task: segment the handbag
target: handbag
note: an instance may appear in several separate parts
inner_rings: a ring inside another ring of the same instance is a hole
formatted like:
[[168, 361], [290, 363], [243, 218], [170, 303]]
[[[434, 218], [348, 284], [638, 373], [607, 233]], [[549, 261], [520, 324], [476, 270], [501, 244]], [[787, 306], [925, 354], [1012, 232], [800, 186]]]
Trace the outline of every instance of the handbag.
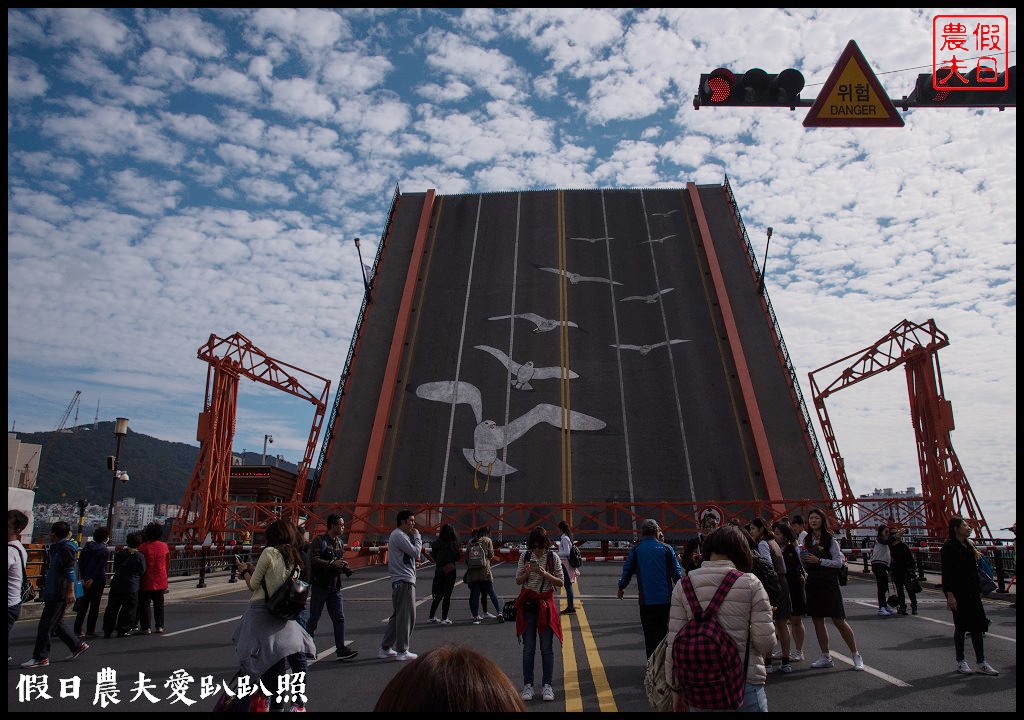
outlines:
[[665, 657], [668, 645], [664, 637], [648, 660], [643, 682], [646, 695], [653, 710], [660, 712], [672, 712], [678, 691], [669, 684], [665, 672]]
[[844, 562], [838, 571], [838, 580], [840, 586], [845, 586], [848, 584], [849, 574], [848, 565]]
[[916, 577], [911, 582], [910, 586], [910, 590], [914, 595], [919, 594], [923, 592], [923, 588], [920, 582]]
[[982, 595], [986, 596], [997, 590], [997, 585], [991, 576], [987, 574], [979, 563], [978, 570], [978, 579], [979, 585]]
[[310, 592], [310, 585], [299, 577], [299, 568], [295, 567], [282, 585], [271, 596], [268, 592], [265, 579], [261, 577], [261, 584], [266, 597], [265, 604], [267, 608], [273, 615], [286, 620], [296, 619], [306, 605]]
[[516, 600], [510, 600], [505, 602], [502, 611], [502, 616], [504, 620], [511, 623], [516, 620]]

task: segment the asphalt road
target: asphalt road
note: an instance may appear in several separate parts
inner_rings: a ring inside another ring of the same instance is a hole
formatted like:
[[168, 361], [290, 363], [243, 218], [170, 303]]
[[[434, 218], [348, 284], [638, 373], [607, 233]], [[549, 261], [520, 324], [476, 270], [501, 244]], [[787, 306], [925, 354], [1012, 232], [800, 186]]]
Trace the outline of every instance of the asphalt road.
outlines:
[[[793, 674], [769, 676], [767, 691], [770, 711], [870, 711], [875, 712], [1014, 711], [1016, 707], [1016, 613], [1004, 601], [985, 601], [992, 628], [986, 639], [987, 659], [1002, 672], [999, 677], [959, 676], [954, 671], [951, 618], [938, 591], [928, 590], [921, 596], [919, 616], [883, 618], [876, 616], [873, 581], [856, 571], [844, 592], [847, 612], [869, 670], [861, 674], [850, 671], [849, 652], [833, 628], [831, 649], [837, 661], [835, 670], [811, 670], [808, 662], [796, 663]], [[167, 609], [167, 634], [92, 641], [90, 650], [74, 661], [63, 661], [67, 648], [55, 643], [50, 668], [20, 671], [16, 663], [31, 655], [36, 620], [18, 621], [9, 640], [8, 711], [210, 711], [216, 696], [200, 699], [201, 678], [208, 675], [218, 682], [232, 678], [236, 663], [230, 637], [248, 601], [248, 594], [215, 579], [205, 591], [172, 592]], [[532, 701], [530, 711], [648, 711], [642, 687], [644, 655], [634, 583], [622, 602], [614, 598], [620, 564], [587, 563], [578, 589], [581, 612], [567, 621], [572, 630], [555, 654], [556, 702]], [[382, 567], [362, 568], [346, 585], [347, 638], [360, 653], [353, 662], [335, 662], [330, 620], [322, 617], [316, 640], [321, 659], [311, 664], [307, 685], [309, 711], [369, 711], [401, 664], [375, 658], [390, 608], [390, 588]], [[511, 624], [470, 624], [467, 587], [458, 585], [453, 598], [452, 627], [427, 624], [432, 566], [420, 570], [418, 621], [411, 649], [420, 653], [446, 642], [464, 643], [488, 655], [506, 671], [517, 686], [522, 682], [521, 651]], [[102, 708], [95, 701], [97, 674], [108, 668], [116, 671], [120, 703]], [[184, 695], [196, 703], [187, 707], [170, 699], [169, 677], [181, 669], [195, 679]], [[496, 588], [502, 600], [514, 597], [513, 565], [506, 563], [495, 565]], [[46, 676], [49, 699], [20, 697], [31, 676]], [[144, 673], [158, 702], [133, 698], [140, 672]], [[813, 660], [817, 649], [812, 626], [808, 620], [805, 654]], [[62, 687], [69, 692], [76, 676], [81, 680], [78, 699], [61, 698]], [[968, 660], [974, 659], [968, 642]]]

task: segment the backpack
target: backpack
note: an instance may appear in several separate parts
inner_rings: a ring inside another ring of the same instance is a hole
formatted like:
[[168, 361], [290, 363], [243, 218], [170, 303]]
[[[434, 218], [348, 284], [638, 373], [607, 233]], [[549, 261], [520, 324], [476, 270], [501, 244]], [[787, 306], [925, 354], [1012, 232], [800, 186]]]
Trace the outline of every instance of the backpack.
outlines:
[[[689, 577], [684, 577], [681, 581], [693, 618], [678, 631], [673, 643], [674, 680], [681, 688], [687, 704], [692, 707], [708, 710], [737, 710], [744, 699], [747, 656], [741, 663], [736, 643], [717, 620], [718, 611], [726, 596], [742, 574], [733, 568], [719, 586], [706, 610], [702, 610]], [[747, 654], [749, 656], [749, 632]]]
[[299, 578], [299, 569], [297, 565], [292, 570], [289, 576], [281, 586], [271, 596], [268, 592], [265, 579], [261, 579], [261, 584], [266, 597], [265, 604], [267, 608], [273, 615], [286, 620], [296, 619], [306, 605], [310, 594], [310, 585]]
[[772, 607], [778, 607], [782, 596], [782, 591], [779, 578], [772, 562], [766, 559], [755, 550], [752, 550], [752, 566], [751, 573], [760, 580], [768, 595], [769, 601]]
[[582, 556], [580, 551], [575, 542], [571, 542], [569, 554], [567, 559], [570, 567], [575, 568], [581, 567], [582, 563]]
[[486, 556], [483, 548], [479, 541], [473, 540], [467, 548], [467, 563], [468, 567], [473, 568], [484, 567], [486, 564]]
[[646, 695], [650, 703], [652, 710], [660, 712], [670, 712], [674, 710], [674, 704], [676, 689], [669, 684], [665, 675], [665, 657], [667, 650], [667, 641], [663, 638], [648, 660], [643, 682]]
[[8, 547], [14, 547], [18, 553], [22, 573], [21, 577], [20, 598], [20, 603], [27, 603], [33, 601], [37, 596], [36, 590], [33, 586], [31, 580], [28, 578], [25, 563], [25, 557], [18, 547], [9, 542]]

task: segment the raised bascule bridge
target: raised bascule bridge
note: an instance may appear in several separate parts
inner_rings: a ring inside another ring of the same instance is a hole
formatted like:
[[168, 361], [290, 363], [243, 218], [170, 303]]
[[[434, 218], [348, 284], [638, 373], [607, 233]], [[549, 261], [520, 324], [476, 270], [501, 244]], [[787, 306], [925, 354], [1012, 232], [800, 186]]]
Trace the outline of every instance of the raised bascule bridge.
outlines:
[[[277, 511], [315, 527], [332, 511], [349, 517], [349, 543], [371, 546], [391, 531], [397, 510], [410, 508], [429, 534], [449, 522], [462, 537], [484, 524], [502, 541], [520, 541], [539, 523], [551, 531], [565, 518], [580, 539], [632, 540], [642, 519], [656, 517], [670, 539], [694, 532], [703, 513], [716, 512], [721, 520], [771, 518], [820, 506], [831, 512], [839, 529], [851, 529], [861, 520], [824, 407], [824, 398], [848, 381], [831, 384], [813, 398], [841, 486], [834, 488], [731, 187], [726, 183], [669, 189], [559, 190], [448, 195], [396, 192], [380, 241], [315, 468], [305, 466], [291, 503], [219, 512], [220, 526], [197, 529], [222, 541], [246, 523], [256, 528]], [[869, 525], [888, 515], [937, 523], [966, 504], [977, 529], [985, 525], [962, 472], [951, 480], [933, 462], [920, 497], [871, 502]], [[946, 341], [931, 321], [922, 341], [908, 322], [897, 349], [884, 357], [891, 368], [926, 343], [931, 354]], [[919, 441], [919, 457], [931, 452], [944, 467], [950, 463], [951, 410], [943, 448], [928, 450]], [[871, 364], [856, 371], [858, 380], [871, 373]]]

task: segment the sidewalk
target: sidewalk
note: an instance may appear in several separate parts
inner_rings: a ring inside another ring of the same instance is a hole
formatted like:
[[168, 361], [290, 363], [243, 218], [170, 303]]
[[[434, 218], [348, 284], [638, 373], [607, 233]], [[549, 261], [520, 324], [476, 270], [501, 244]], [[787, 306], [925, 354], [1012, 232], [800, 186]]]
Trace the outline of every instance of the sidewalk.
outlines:
[[[199, 597], [213, 596], [238, 591], [246, 591], [245, 583], [238, 578], [233, 584], [229, 582], [230, 576], [228, 572], [219, 572], [206, 575], [204, 588], [198, 588], [199, 579], [198, 575], [186, 576], [169, 578], [167, 595], [164, 602], [170, 604]], [[41, 616], [44, 602], [32, 602], [22, 606], [19, 621], [30, 620], [36, 620]], [[69, 607], [65, 615], [65, 623], [73, 622], [75, 614]], [[101, 618], [106, 606], [107, 594], [105, 590], [101, 603], [100, 610]]]

